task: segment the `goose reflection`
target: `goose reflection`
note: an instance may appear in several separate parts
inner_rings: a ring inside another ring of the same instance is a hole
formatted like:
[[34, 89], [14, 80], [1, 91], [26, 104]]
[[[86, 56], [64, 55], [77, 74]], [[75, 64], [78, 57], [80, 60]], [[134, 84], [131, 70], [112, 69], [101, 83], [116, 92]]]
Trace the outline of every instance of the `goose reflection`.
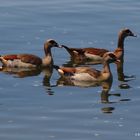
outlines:
[[124, 74], [124, 58], [122, 58], [119, 63], [118, 61], [116, 64], [117, 73], [119, 82], [120, 81], [122, 81], [127, 82], [135, 79], [136, 77], [134, 75], [130, 75], [130, 76]]
[[15, 77], [19, 78], [23, 78], [27, 77], [36, 76], [40, 74], [41, 73], [41, 69], [31, 68], [32, 69], [22, 68], [18, 69], [20, 68], [5, 67], [2, 67], [0, 70], [0, 72], [2, 72], [6, 74], [13, 75]]
[[57, 86], [70, 86], [85, 87], [83, 88], [90, 87], [95, 87], [102, 86], [102, 87], [105, 91], [109, 91], [112, 85], [112, 80], [105, 82], [98, 82], [84, 81], [72, 80], [68, 77], [61, 76], [57, 81]]
[[[112, 82], [113, 82], [112, 80], [105, 82], [89, 82], [81, 81], [83, 82], [77, 81], [73, 81], [68, 78], [64, 77], [61, 76], [57, 81], [57, 86], [74, 86], [83, 88], [94, 87], [101, 87], [102, 90], [100, 94], [101, 102], [101, 103], [106, 104], [110, 104], [114, 102], [109, 101], [109, 97], [112, 96], [120, 96], [119, 92], [118, 94], [110, 94], [109, 92], [112, 86]], [[113, 107], [104, 107], [100, 109], [103, 111], [101, 112], [106, 113], [112, 113], [113, 109], [114, 110], [116, 109]]]
[[42, 71], [44, 75], [43, 82], [42, 80], [43, 85], [45, 88], [47, 94], [50, 95], [54, 95], [54, 90], [53, 92], [52, 87], [54, 87], [54, 85], [51, 85], [50, 81], [53, 73], [53, 68], [48, 68], [50, 69], [45, 69]]
[[53, 68], [47, 68], [41, 69], [33, 68], [27, 69], [29, 68], [19, 68], [5, 67], [1, 67], [0, 70], [0, 72], [4, 72], [2, 73], [11, 75], [16, 78], [25, 78], [29, 77], [36, 76], [40, 75], [42, 72], [43, 76], [43, 80], [42, 83], [45, 88], [46, 91], [48, 95], [53, 95], [53, 92], [51, 88], [52, 87], [54, 86], [51, 86], [50, 81], [53, 71]]

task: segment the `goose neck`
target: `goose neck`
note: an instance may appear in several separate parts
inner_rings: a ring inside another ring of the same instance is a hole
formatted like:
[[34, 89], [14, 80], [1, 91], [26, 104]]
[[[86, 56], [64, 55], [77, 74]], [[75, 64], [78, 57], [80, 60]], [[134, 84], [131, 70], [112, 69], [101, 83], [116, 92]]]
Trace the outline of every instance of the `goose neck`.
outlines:
[[103, 68], [102, 72], [105, 73], [110, 73], [111, 71], [110, 70], [110, 66], [108, 62], [104, 61], [103, 64]]
[[118, 43], [118, 48], [122, 48], [123, 50], [124, 46], [124, 42], [125, 38], [122, 34], [120, 36], [119, 34]]

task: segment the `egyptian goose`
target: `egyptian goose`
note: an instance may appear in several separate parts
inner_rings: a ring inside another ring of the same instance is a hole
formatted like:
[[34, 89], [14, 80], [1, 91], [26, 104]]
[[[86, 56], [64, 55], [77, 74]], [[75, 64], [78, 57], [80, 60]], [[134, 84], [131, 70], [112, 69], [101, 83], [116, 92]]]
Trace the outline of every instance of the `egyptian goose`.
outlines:
[[110, 69], [109, 63], [114, 62], [112, 61], [117, 61], [116, 56], [112, 53], [108, 52], [110, 53], [106, 53], [103, 58], [103, 67], [102, 71], [97, 70], [89, 67], [61, 67], [54, 65], [54, 67], [62, 77], [66, 77], [70, 78], [70, 80], [84, 81], [91, 82], [99, 82], [108, 81], [112, 80], [112, 75]]
[[[89, 60], [98, 61], [98, 63], [101, 63], [102, 61], [102, 59], [105, 53], [110, 51], [106, 49], [96, 48], [70, 48], [64, 45], [61, 46], [66, 49], [69, 54], [70, 54], [71, 58], [78, 60], [84, 61]], [[124, 29], [123, 29], [119, 32], [118, 39], [118, 46], [116, 50], [115, 49], [114, 53], [118, 60], [119, 59], [123, 59], [124, 51], [124, 41], [126, 37], [131, 36], [136, 37], [136, 35], [134, 35], [130, 29], [126, 28]]]
[[53, 64], [53, 60], [51, 52], [51, 48], [54, 47], [60, 47], [56, 41], [52, 39], [48, 39], [50, 40], [47, 40], [44, 44], [45, 57], [42, 59], [39, 57], [35, 55], [29, 54], [16, 54], [2, 55], [0, 56], [0, 60], [3, 65], [1, 66], [4, 67], [11, 67], [24, 68], [28, 68], [45, 67], [51, 67]]

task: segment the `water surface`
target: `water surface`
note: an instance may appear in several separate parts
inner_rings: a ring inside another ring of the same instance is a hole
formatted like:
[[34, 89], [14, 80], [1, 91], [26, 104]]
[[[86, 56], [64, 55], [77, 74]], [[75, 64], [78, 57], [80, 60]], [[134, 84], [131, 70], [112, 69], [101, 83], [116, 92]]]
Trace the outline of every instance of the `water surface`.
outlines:
[[[114, 79], [110, 92], [109, 90], [110, 96], [102, 96], [102, 87], [81, 87], [58, 84], [59, 76], [55, 70], [53, 71], [52, 76], [48, 78], [47, 71], [40, 72], [38, 71], [25, 74], [16, 75], [3, 72], [0, 73], [1, 80], [0, 81], [0, 139], [5, 140], [47, 140], [89, 140], [93, 139], [100, 140], [108, 140], [113, 138], [115, 140], [138, 140], [140, 137], [140, 123], [139, 114], [140, 102], [139, 96], [140, 89], [139, 60], [139, 54], [140, 50], [139, 45], [139, 36], [135, 38], [130, 37], [125, 40], [125, 54], [124, 73], [127, 75], [135, 75], [136, 78], [127, 82], [119, 81], [115, 65], [111, 63], [111, 68]], [[69, 1], [59, 0], [39, 0], [41, 1], [35, 0], [8, 0], [4, 1], [0, 0], [0, 54], [17, 53], [31, 53], [42, 57], [44, 56], [43, 47], [45, 40], [51, 38], [55, 39], [58, 43], [67, 45], [73, 47], [97, 47], [113, 50], [117, 47], [117, 37], [119, 30], [126, 27], [131, 29], [135, 33], [139, 35], [139, 26], [140, 20], [139, 16], [140, 10], [140, 1], [136, 0], [131, 1], [121, 0], [116, 1], [110, 0], [73, 0]], [[69, 56], [64, 49], [52, 49], [55, 64], [60, 65], [66, 64], [69, 60]], [[91, 67], [95, 67], [101, 70], [101, 66], [95, 66], [91, 65]], [[107, 100], [104, 103], [102, 99]], [[120, 86], [122, 84], [125, 86]]]

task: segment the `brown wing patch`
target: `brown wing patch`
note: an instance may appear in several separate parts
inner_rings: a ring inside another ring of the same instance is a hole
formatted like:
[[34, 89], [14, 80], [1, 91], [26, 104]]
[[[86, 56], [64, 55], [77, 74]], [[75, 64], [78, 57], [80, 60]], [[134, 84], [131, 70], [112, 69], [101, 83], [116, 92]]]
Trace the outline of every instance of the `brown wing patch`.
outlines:
[[76, 72], [75, 68], [63, 67], [60, 69], [63, 70], [64, 73], [75, 73]]
[[30, 63], [34, 65], [41, 65], [42, 63], [42, 59], [37, 56], [30, 54], [19, 54], [18, 56], [18, 60], [19, 58], [22, 62], [29, 63]]
[[16, 54], [11, 54], [13, 55], [7, 55], [1, 56], [6, 60], [11, 60], [18, 59]]
[[106, 52], [110, 52], [109, 51], [105, 49], [93, 48], [84, 48], [83, 50], [87, 53], [101, 56], [102, 58], [103, 56]]

